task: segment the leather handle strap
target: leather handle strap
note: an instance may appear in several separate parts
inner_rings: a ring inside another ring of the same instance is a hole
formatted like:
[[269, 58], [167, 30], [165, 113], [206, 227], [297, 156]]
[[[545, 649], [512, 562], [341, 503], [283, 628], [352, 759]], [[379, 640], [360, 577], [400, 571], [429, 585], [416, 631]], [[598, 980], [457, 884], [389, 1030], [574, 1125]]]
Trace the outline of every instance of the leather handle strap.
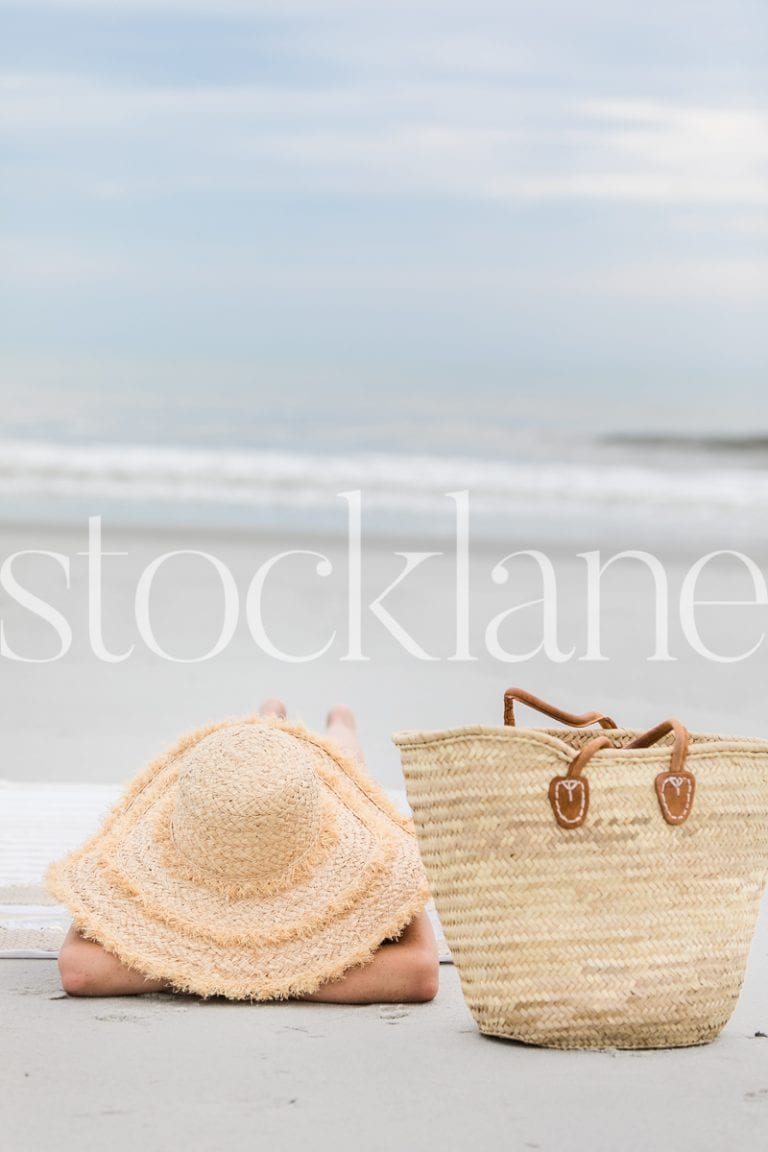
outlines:
[[[674, 826], [684, 823], [691, 811], [696, 787], [695, 776], [686, 768], [689, 740], [687, 729], [677, 720], [671, 719], [662, 722], [636, 738], [622, 750], [650, 748], [671, 732], [674, 737], [669, 769], [658, 774], [655, 779], [655, 788], [662, 815], [667, 823]], [[579, 827], [585, 822], [589, 806], [589, 783], [583, 772], [595, 754], [605, 747], [615, 747], [610, 737], [601, 734], [588, 742], [571, 761], [565, 776], [554, 776], [549, 785], [549, 798], [557, 823], [563, 828], [570, 829]]]
[[686, 728], [678, 721], [674, 719], [669, 719], [653, 727], [626, 746], [631, 749], [639, 749], [651, 747], [670, 732], [674, 733], [674, 742], [671, 759], [670, 772], [682, 772], [685, 768], [689, 742], [689, 736]]
[[586, 767], [596, 752], [605, 747], [613, 747], [612, 741], [607, 736], [597, 736], [586, 744], [578, 753], [570, 763], [567, 773], [567, 778], [571, 779], [579, 778]]
[[[650, 729], [625, 746], [626, 749], [641, 749], [651, 747], [670, 732], [675, 733], [669, 772], [674, 773], [684, 772], [689, 742], [689, 735], [686, 728], [677, 720], [671, 719], [663, 722]], [[605, 736], [597, 736], [582, 748], [570, 764], [567, 775], [572, 778], [579, 776], [594, 754], [602, 748], [613, 745], [611, 739]]]
[[514, 702], [517, 701], [559, 722], [569, 726], [582, 727], [598, 722], [603, 729], [614, 729], [618, 727], [612, 719], [599, 712], [591, 712], [580, 715], [572, 714], [545, 702], [538, 697], [520, 688], [510, 688], [505, 691], [504, 698], [504, 725], [515, 726]]

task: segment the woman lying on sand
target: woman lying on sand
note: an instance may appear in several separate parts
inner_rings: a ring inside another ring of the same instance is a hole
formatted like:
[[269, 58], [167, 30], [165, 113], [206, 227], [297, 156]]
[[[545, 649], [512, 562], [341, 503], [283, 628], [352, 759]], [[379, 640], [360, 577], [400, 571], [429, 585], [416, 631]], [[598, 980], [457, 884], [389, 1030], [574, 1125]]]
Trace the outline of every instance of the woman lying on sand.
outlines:
[[74, 996], [112, 996], [171, 990], [251, 1001], [290, 998], [345, 1003], [428, 1001], [436, 995], [438, 980], [437, 948], [424, 906], [429, 896], [411, 822], [402, 816], [366, 772], [352, 713], [342, 706], [330, 710], [325, 738], [287, 723], [284, 703], [269, 699], [258, 716], [211, 726], [191, 733], [139, 775], [93, 839], [50, 869], [47, 881], [54, 895], [69, 907], [74, 920], [58, 957], [63, 989]]

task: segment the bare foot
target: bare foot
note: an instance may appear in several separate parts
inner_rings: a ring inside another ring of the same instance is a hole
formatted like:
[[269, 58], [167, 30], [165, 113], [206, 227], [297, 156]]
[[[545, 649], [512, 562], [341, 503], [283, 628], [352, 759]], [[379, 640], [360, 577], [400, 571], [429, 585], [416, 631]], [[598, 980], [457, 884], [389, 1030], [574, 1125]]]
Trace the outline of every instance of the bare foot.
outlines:
[[326, 722], [326, 736], [337, 745], [341, 751], [362, 765], [364, 761], [364, 756], [357, 733], [355, 717], [351, 710], [345, 705], [336, 705], [329, 710]]
[[286, 707], [283, 701], [278, 698], [271, 697], [264, 701], [259, 710], [259, 714], [263, 716], [274, 716], [281, 719], [286, 719], [287, 714]]
[[349, 707], [342, 704], [332, 706], [327, 715], [326, 724], [328, 728], [333, 726], [340, 725], [356, 730], [356, 723], [354, 715]]

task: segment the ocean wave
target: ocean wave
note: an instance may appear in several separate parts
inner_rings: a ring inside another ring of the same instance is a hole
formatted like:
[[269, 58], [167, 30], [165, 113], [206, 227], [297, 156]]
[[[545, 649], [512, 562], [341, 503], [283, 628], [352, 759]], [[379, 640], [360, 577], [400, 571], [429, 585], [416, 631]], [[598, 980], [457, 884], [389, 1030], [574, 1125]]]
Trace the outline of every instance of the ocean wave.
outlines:
[[133, 445], [70, 445], [25, 441], [0, 442], [0, 499], [34, 496], [60, 500], [89, 498], [137, 503], [193, 503], [307, 510], [339, 506], [339, 493], [360, 490], [367, 507], [384, 511], [428, 514], [451, 511], [447, 493], [468, 490], [475, 514], [496, 516], [516, 507], [548, 506], [560, 509], [695, 509], [703, 513], [768, 511], [768, 471], [735, 467], [661, 468], [650, 463], [621, 464], [596, 458], [589, 462], [545, 460], [486, 460], [469, 456], [405, 455], [370, 453], [340, 455], [248, 450], [221, 450]]

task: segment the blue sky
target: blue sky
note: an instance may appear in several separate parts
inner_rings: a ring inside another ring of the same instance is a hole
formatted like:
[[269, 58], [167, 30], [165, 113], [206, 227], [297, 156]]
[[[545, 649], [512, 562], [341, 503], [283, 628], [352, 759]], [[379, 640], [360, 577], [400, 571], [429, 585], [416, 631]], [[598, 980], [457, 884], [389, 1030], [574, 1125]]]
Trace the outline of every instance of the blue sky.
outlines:
[[435, 2], [160, 0], [0, 0], [0, 365], [3, 389], [217, 391], [252, 394], [260, 403], [328, 391], [504, 395], [523, 410], [550, 403], [578, 414], [584, 401], [598, 422], [655, 425], [687, 419], [702, 427], [768, 427], [765, 320], [768, 303], [768, 9], [762, 0], [635, 1]]

